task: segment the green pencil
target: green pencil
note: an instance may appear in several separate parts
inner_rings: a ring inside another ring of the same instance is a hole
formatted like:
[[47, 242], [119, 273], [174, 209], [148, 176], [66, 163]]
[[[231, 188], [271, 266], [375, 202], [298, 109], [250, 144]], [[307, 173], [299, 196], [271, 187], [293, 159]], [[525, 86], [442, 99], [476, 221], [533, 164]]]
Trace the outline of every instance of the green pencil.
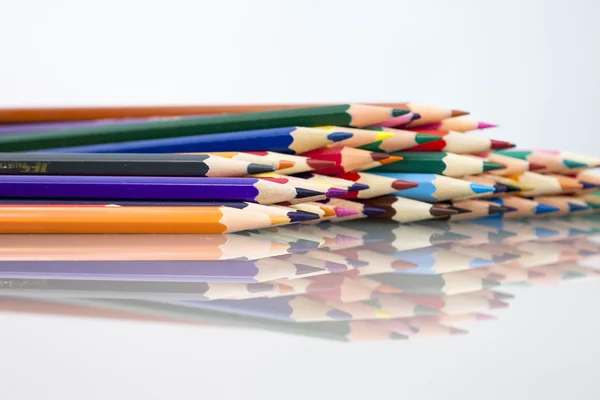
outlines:
[[396, 162], [383, 165], [368, 171], [371, 172], [406, 172], [431, 173], [454, 177], [459, 177], [467, 175], [475, 174], [503, 168], [502, 165], [489, 162], [477, 157], [460, 155], [444, 152], [393, 152], [392, 156], [401, 156], [403, 160]]
[[344, 104], [342, 105], [315, 107], [251, 113], [195, 117], [186, 117], [155, 121], [117, 124], [110, 124], [20, 135], [3, 135], [0, 139], [0, 148], [4, 152], [24, 151], [112, 143], [191, 136], [216, 133], [221, 133], [295, 126], [305, 126], [309, 127], [329, 125], [360, 127], [371, 125], [409, 112], [392, 108], [364, 105]]

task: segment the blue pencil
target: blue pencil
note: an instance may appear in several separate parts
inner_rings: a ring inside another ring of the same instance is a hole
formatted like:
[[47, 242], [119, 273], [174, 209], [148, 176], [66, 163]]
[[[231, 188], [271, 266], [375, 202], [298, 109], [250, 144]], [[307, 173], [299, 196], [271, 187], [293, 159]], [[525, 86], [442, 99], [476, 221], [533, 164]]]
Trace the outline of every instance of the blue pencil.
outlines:
[[484, 185], [473, 183], [466, 181], [434, 174], [408, 173], [376, 173], [376, 174], [396, 179], [418, 183], [417, 187], [403, 190], [394, 193], [395, 195], [421, 201], [430, 202], [437, 202], [441, 201], [466, 198], [488, 193], [493, 193], [495, 189], [492, 185]]
[[82, 153], [184, 153], [207, 152], [236, 152], [259, 151], [270, 151], [288, 154], [297, 154], [323, 147], [336, 142], [351, 138], [354, 134], [345, 132], [334, 132], [325, 129], [298, 127], [278, 128], [194, 136], [112, 143], [43, 150], [41, 152]]

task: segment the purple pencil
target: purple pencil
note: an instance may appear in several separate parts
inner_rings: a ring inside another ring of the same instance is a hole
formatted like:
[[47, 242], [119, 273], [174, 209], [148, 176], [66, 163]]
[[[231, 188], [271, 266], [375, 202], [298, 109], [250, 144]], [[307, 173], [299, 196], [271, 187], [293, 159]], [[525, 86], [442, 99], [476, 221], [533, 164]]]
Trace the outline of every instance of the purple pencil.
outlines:
[[221, 178], [153, 177], [77, 176], [67, 176], [5, 175], [0, 177], [0, 198], [29, 198], [94, 199], [127, 200], [142, 199], [196, 201], [245, 201], [266, 204], [280, 203], [294, 199], [320, 195], [322, 193], [279, 183], [277, 179], [265, 180], [254, 178]]
[[16, 262], [12, 261], [0, 263], [0, 277], [16, 279], [60, 279], [83, 280], [138, 281], [169, 282], [211, 282], [234, 283], [257, 283], [286, 278], [299, 277], [308, 274], [314, 273], [315, 267], [308, 268], [303, 265], [279, 259], [267, 259], [254, 260], [176, 261], [20, 261]]

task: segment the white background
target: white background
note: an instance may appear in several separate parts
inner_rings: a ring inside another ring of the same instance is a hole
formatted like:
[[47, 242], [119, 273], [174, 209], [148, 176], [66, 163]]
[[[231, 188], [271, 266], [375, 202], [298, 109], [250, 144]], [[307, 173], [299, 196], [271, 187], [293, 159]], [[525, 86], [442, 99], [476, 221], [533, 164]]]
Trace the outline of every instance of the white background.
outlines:
[[[0, 105], [44, 105], [354, 101], [419, 101], [471, 110], [475, 117], [502, 125], [488, 135], [517, 142], [525, 148], [556, 148], [600, 154], [597, 144], [600, 101], [599, 2], [594, 0], [414, 1], [341, 0], [163, 1], [1, 0], [0, 5]], [[424, 341], [347, 345], [260, 332], [5, 315], [0, 318], [0, 379], [2, 399], [323, 399], [483, 399], [598, 399], [600, 392], [597, 382], [600, 328], [597, 317], [600, 294], [596, 284], [524, 291], [498, 321], [481, 324], [468, 336]]]

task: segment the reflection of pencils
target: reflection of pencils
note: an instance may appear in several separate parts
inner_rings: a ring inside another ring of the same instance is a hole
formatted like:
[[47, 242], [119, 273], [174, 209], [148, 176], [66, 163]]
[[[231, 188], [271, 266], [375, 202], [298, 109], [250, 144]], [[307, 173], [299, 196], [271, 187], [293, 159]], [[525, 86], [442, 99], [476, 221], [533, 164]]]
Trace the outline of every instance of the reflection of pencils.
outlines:
[[136, 234], [120, 235], [94, 235], [60, 234], [20, 235], [0, 235], [0, 260], [5, 261], [40, 260], [51, 261], [122, 260], [214, 260], [237, 259], [261, 259], [287, 254], [290, 245], [256, 237], [246, 237], [234, 234], [197, 235], [193, 234], [167, 235]]
[[360, 184], [367, 185], [368, 189], [349, 193], [342, 197], [349, 199], [369, 199], [375, 197], [381, 196], [399, 191], [417, 187], [418, 183], [401, 180], [381, 175], [372, 174], [364, 172], [349, 172], [338, 176], [340, 178], [346, 179]]
[[[0, 122], [7, 123], [66, 121], [76, 121], [95, 120], [111, 118], [135, 118], [158, 117], [169, 117], [230, 114], [253, 113], [280, 110], [303, 109], [311, 107], [323, 107], [327, 111], [326, 105], [322, 104], [242, 104], [240, 105], [188, 105], [166, 106], [119, 106], [97, 107], [67, 107], [45, 108], [10, 108], [0, 109]], [[368, 103], [373, 106], [398, 108], [396, 109], [409, 111], [413, 108], [420, 108], [417, 103]], [[349, 125], [350, 119], [345, 119], [335, 123], [339, 125]], [[392, 117], [380, 110], [381, 118], [389, 119]], [[438, 108], [433, 108], [438, 113], [443, 112], [447, 115], [448, 111]], [[345, 118], [351, 117], [354, 113], [351, 108]], [[350, 105], [333, 107], [342, 109]], [[378, 110], [373, 108], [372, 113], [376, 115]], [[406, 114], [402, 112], [397, 114]]]
[[496, 127], [496, 125], [484, 122], [477, 121], [467, 116], [458, 116], [455, 117], [444, 119], [438, 122], [423, 125], [419, 126], [419, 129], [442, 130], [448, 130], [460, 132], [465, 132], [480, 129], [486, 129]]
[[302, 264], [280, 258], [276, 259], [267, 258], [256, 260], [212, 260], [208, 261], [196, 260], [191, 261], [185, 260], [172, 261], [166, 260], [120, 261], [3, 261], [0, 266], [0, 277], [5, 278], [97, 280], [116, 281], [193, 282], [248, 283], [266, 282], [277, 279], [307, 276], [319, 269], [327, 273], [326, 269], [313, 266], [308, 267]]
[[[272, 129], [293, 126], [314, 126], [333, 125], [361, 127], [407, 113], [406, 111], [383, 107], [345, 104], [341, 105], [243, 114], [212, 116], [143, 122], [131, 124], [122, 124], [104, 125], [85, 128], [18, 135], [0, 136], [3, 150], [8, 152], [46, 149], [72, 146], [86, 146], [100, 144], [183, 137], [188, 136], [266, 129]], [[255, 150], [267, 150], [263, 148]]]
[[362, 302], [378, 308], [392, 315], [397, 318], [403, 318], [426, 315], [432, 315], [439, 314], [438, 310], [421, 304], [415, 301], [411, 301], [409, 296], [407, 296], [400, 294], [380, 294], [376, 297]]
[[160, 176], [235, 177], [274, 171], [273, 166], [234, 160], [206, 154], [191, 155], [169, 154], [148, 155], [142, 154], [56, 154], [28, 153], [5, 153], [0, 156], [0, 174], [5, 175], [105, 175], [128, 176]]
[[227, 207], [128, 207], [110, 206], [88, 207], [43, 207], [27, 206], [19, 207], [5, 206], [0, 208], [0, 233], [217, 233], [232, 232], [249, 229], [256, 229], [289, 222], [289, 218], [275, 216]]
[[494, 264], [490, 257], [485, 259], [480, 257], [468, 255], [448, 250], [444, 247], [433, 247], [424, 248], [394, 253], [394, 257], [414, 264], [416, 267], [396, 272], [399, 274], [408, 275], [436, 275], [476, 268], [486, 267]]
[[491, 163], [482, 159], [463, 156], [445, 152], [403, 152], [390, 153], [394, 156], [398, 156], [402, 157], [402, 161], [388, 164], [373, 169], [373, 172], [395, 172], [418, 173], [425, 173], [438, 174], [453, 177], [458, 177], [466, 175], [476, 174], [502, 168], [500, 164]]
[[420, 129], [415, 132], [427, 135], [433, 136], [438, 138], [438, 140], [418, 145], [404, 150], [405, 151], [415, 151], [434, 152], [439, 151], [460, 154], [475, 154], [493, 150], [508, 149], [516, 146], [509, 142], [491, 139], [482, 136], [472, 135], [468, 135], [458, 132], [443, 130], [422, 130]]
[[373, 199], [363, 200], [364, 204], [385, 210], [385, 214], [374, 215], [373, 218], [384, 219], [391, 219], [395, 221], [405, 223], [429, 219], [457, 214], [456, 210], [444, 208], [431, 204], [398, 196], [382, 196]]
[[492, 288], [498, 286], [498, 282], [491, 280], [468, 276], [461, 276], [456, 280], [452, 274], [447, 274], [432, 276], [426, 276], [406, 275], [394, 273], [390, 274], [373, 275], [369, 277], [372, 280], [397, 289], [403, 293], [410, 294], [441, 295], [450, 295], [474, 292], [479, 290]]
[[199, 200], [247, 201], [268, 204], [282, 202], [297, 198], [305, 198], [321, 194], [309, 190], [297, 188], [287, 185], [255, 178], [201, 178], [179, 177], [145, 177], [83, 176], [6, 176], [0, 176], [0, 197], [19, 198], [108, 199], [132, 200], [137, 199], [201, 201]]
[[114, 143], [109, 142], [85, 146], [72, 146], [68, 144], [62, 149], [51, 149], [44, 152], [85, 153], [174, 153], [250, 151], [272, 151], [276, 152], [294, 154], [310, 150], [331, 144], [335, 142], [349, 138], [351, 134], [320, 129], [300, 127], [286, 127], [251, 131], [220, 133], [208, 135], [191, 136], [157, 139], [143, 139], [125, 142], [121, 141]]
[[[325, 175], [338, 175], [343, 173], [362, 169], [375, 162], [392, 158], [387, 154], [376, 153], [363, 150], [346, 147], [340, 148], [323, 148], [304, 153], [302, 155], [314, 160], [318, 160], [335, 161], [335, 166], [317, 170], [317, 173]], [[395, 158], [396, 161], [402, 158]]]
[[421, 201], [432, 202], [436, 202], [458, 198], [462, 198], [471, 197], [494, 192], [494, 186], [481, 185], [454, 178], [446, 177], [441, 175], [420, 173], [396, 173], [390, 172], [377, 174], [390, 178], [408, 181], [417, 183], [418, 187], [406, 189], [396, 193], [399, 196]]

